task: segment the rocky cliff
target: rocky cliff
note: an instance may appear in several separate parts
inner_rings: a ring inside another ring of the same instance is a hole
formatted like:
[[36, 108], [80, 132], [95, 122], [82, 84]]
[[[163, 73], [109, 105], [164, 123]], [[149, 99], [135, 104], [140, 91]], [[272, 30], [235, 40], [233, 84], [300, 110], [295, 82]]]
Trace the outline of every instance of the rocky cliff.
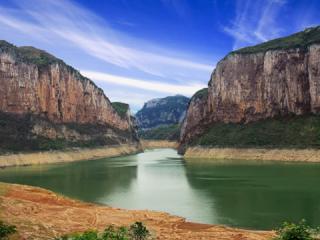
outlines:
[[90, 80], [84, 77], [77, 71], [60, 60], [44, 51], [30, 47], [17, 47], [4, 41], [0, 41], [0, 123], [1, 127], [0, 132], [1, 136], [0, 147], [9, 149], [15, 145], [17, 149], [33, 149], [50, 147], [53, 140], [55, 147], [68, 143], [73, 146], [82, 145], [96, 145], [127, 143], [138, 141], [129, 116], [120, 116], [114, 108], [109, 100], [99, 88]]
[[320, 113], [320, 27], [314, 27], [284, 38], [277, 39], [252, 47], [245, 48], [231, 53], [218, 63], [212, 75], [208, 85], [208, 94], [201, 99], [194, 97], [189, 106], [186, 119], [183, 124], [180, 139], [182, 145], [187, 145], [214, 125], [218, 123], [230, 123], [247, 125], [253, 122], [278, 117], [314, 114]]

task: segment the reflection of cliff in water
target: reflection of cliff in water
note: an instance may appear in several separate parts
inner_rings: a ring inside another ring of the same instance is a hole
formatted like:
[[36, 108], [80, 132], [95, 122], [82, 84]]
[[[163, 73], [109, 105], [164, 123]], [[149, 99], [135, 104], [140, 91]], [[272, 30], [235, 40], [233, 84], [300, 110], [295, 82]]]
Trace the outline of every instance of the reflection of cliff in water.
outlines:
[[202, 198], [207, 198], [208, 209], [214, 209], [216, 215], [213, 221], [217, 223], [258, 229], [268, 229], [276, 227], [282, 222], [287, 220], [292, 221], [298, 221], [304, 218], [311, 224], [315, 226], [320, 225], [320, 206], [319, 202], [320, 194], [320, 190], [317, 183], [320, 176], [320, 165], [282, 164], [274, 164], [254, 163], [248, 164], [234, 163], [222, 163], [186, 162], [186, 175], [191, 187], [200, 194]]
[[137, 166], [132, 161], [127, 161], [125, 156], [122, 158], [116, 158], [88, 161], [81, 161], [68, 164], [43, 165], [17, 168], [11, 168], [0, 170], [0, 181], [12, 183], [16, 183], [25, 184], [42, 187], [68, 196], [86, 201], [95, 202], [100, 198], [109, 195], [116, 191], [123, 191], [130, 188], [131, 182], [137, 178]]

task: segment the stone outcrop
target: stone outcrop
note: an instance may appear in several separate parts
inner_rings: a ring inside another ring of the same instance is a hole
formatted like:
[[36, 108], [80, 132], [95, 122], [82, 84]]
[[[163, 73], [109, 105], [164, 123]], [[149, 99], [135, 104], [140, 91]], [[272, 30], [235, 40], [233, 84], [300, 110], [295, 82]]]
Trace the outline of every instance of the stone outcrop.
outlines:
[[[82, 76], [78, 71], [67, 65], [61, 60], [43, 51], [30, 47], [16, 47], [4, 41], [0, 41], [0, 111], [3, 118], [4, 114], [8, 118], [20, 118], [28, 122], [29, 128], [25, 137], [27, 139], [34, 139], [40, 136], [47, 139], [63, 139], [69, 141], [93, 141], [98, 138], [103, 142], [107, 143], [107, 139], [112, 139], [112, 143], [132, 142], [137, 141], [134, 128], [132, 127], [130, 116], [123, 117], [119, 115], [101, 89], [96, 86], [91, 80]], [[2, 121], [5, 128], [10, 123]]]
[[182, 127], [180, 139], [182, 145], [188, 144], [195, 138], [205, 132], [208, 127], [217, 122], [230, 123], [246, 123], [279, 116], [314, 114], [320, 113], [320, 27], [308, 29], [304, 31], [282, 39], [278, 39], [256, 46], [242, 49], [231, 53], [218, 63], [212, 75], [208, 85], [208, 95], [201, 99], [193, 97], [188, 109], [187, 115]]

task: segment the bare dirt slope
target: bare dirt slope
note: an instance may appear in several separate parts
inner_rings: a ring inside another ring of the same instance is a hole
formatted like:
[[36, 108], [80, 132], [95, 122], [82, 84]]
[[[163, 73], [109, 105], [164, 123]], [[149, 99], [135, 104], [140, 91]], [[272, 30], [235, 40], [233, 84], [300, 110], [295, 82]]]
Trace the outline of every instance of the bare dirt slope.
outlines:
[[170, 215], [162, 212], [148, 211], [132, 211], [91, 204], [69, 199], [46, 190], [34, 187], [0, 183], [0, 201], [1, 219], [8, 223], [16, 225], [19, 233], [14, 239], [50, 239], [67, 233], [80, 232], [90, 229], [95, 229], [102, 230], [107, 226], [112, 224], [120, 226], [123, 225], [129, 225], [136, 221], [141, 221], [146, 224], [153, 234], [156, 239], [179, 239], [183, 240], [206, 239], [224, 240], [228, 239], [241, 240], [262, 240], [269, 239], [273, 234], [272, 232], [252, 231], [232, 228], [221, 226], [200, 224], [187, 222], [182, 218]]

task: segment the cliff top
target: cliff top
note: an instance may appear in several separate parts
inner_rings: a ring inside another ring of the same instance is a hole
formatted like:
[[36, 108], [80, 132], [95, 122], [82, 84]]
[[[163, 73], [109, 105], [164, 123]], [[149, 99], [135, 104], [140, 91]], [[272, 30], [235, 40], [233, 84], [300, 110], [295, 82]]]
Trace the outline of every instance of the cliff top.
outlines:
[[200, 90], [195, 93], [192, 97], [192, 99], [202, 99], [202, 98], [207, 96], [208, 94], [208, 88], [204, 88]]
[[119, 116], [123, 118], [127, 116], [126, 115], [129, 109], [129, 105], [125, 103], [119, 102], [112, 102], [112, 106], [118, 114]]
[[[64, 61], [58, 58], [43, 50], [35, 48], [31, 46], [26, 46], [18, 47], [4, 40], [0, 40], [0, 53], [5, 52], [3, 53], [8, 53], [14, 56], [17, 62], [23, 62], [28, 64], [32, 64], [36, 65], [40, 69], [46, 67], [52, 64], [59, 64], [64, 66], [80, 80], [83, 81], [88, 81], [92, 84], [103, 94], [104, 94], [103, 90], [96, 85], [93, 81], [84, 76], [80, 74], [80, 72], [64, 62]], [[109, 99], [105, 96], [109, 100]]]
[[314, 43], [320, 43], [320, 26], [309, 28], [308, 28], [301, 32], [296, 33], [286, 37], [280, 38], [265, 42], [264, 43], [249, 47], [246, 47], [232, 52], [229, 54], [248, 54], [252, 53], [265, 52], [271, 50], [277, 50], [297, 48], [305, 49], [310, 45]]
[[0, 40], [0, 48], [1, 52], [7, 52], [14, 55], [15, 56], [17, 61], [19, 61], [34, 64], [38, 66], [39, 67], [44, 66], [55, 63], [61, 63], [66, 65], [63, 61], [57, 58], [43, 50], [38, 49], [30, 46], [26, 46], [18, 47], [3, 40]]

